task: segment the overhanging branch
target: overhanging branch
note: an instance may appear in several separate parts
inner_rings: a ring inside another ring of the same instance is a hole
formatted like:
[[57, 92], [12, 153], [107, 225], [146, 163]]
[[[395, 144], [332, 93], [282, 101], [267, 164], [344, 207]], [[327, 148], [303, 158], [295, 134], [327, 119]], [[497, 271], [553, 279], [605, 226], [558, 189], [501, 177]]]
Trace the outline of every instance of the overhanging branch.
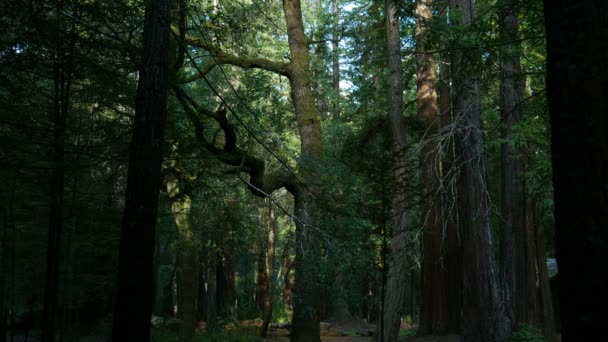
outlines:
[[[237, 136], [233, 127], [228, 120], [226, 116], [226, 110], [221, 108], [214, 112], [204, 108], [188, 95], [177, 85], [174, 89], [177, 98], [187, 115], [195, 130], [195, 135], [198, 141], [204, 146], [206, 150], [215, 155], [224, 164], [236, 167], [230, 172], [244, 172], [248, 174], [250, 178], [249, 190], [256, 196], [264, 197], [283, 186], [291, 192], [295, 188], [295, 176], [287, 170], [282, 168], [272, 172], [266, 172], [264, 160], [251, 155], [239, 148], [236, 142]], [[201, 114], [214, 119], [223, 131], [225, 136], [225, 140], [223, 148], [219, 148], [213, 144], [209, 143], [204, 136], [204, 125], [199, 116]]]

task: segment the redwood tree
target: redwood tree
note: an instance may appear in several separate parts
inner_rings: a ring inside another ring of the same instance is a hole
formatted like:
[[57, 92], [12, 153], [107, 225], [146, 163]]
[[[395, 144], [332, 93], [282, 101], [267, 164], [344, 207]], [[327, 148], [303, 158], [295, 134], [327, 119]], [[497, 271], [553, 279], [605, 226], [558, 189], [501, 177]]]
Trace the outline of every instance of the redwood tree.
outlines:
[[393, 170], [394, 193], [392, 198], [391, 239], [389, 262], [384, 299], [384, 305], [382, 321], [382, 341], [395, 341], [398, 336], [406, 292], [405, 283], [407, 275], [406, 250], [407, 241], [406, 228], [406, 165], [405, 150], [406, 146], [405, 123], [402, 116], [403, 98], [403, 75], [401, 59], [400, 18], [398, 5], [395, 0], [385, 0], [385, 14], [387, 41], [388, 69], [389, 73], [388, 82], [388, 96], [389, 102], [388, 117], [392, 140]]
[[[487, 177], [486, 161], [483, 150], [483, 140], [481, 117], [479, 81], [475, 68], [479, 64], [481, 55], [477, 48], [469, 46], [461, 46], [452, 53], [453, 100], [455, 127], [455, 153], [458, 170], [457, 180], [458, 202], [458, 216], [463, 249], [463, 333], [466, 339], [472, 341], [504, 341], [509, 333], [509, 325], [504, 310], [496, 266], [490, 222], [490, 210]], [[452, 19], [452, 23], [463, 25], [470, 30], [475, 16], [475, 8], [473, 0], [452, 0], [451, 5], [452, 12], [456, 14]]]
[[150, 334], [150, 320], [153, 298], [153, 267], [155, 243], [155, 233], [160, 185], [162, 153], [166, 115], [167, 91], [169, 70], [168, 55], [169, 25], [169, 0], [148, 0], [146, 3], [143, 38], [142, 61], [140, 68], [135, 109], [135, 116], [130, 150], [126, 192], [120, 244], [116, 301], [114, 313], [112, 337], [114, 341], [148, 341]]
[[575, 2], [563, 0], [544, 1], [547, 39], [547, 90], [551, 123], [555, 222], [556, 226], [559, 298], [562, 327], [561, 332], [564, 341], [592, 340], [604, 335], [606, 317], [608, 316], [608, 280], [599, 274], [608, 268], [608, 152], [608, 22], [608, 2], [596, 0], [583, 0]]
[[430, 29], [433, 18], [432, 9], [432, 1], [426, 0], [418, 0], [416, 8], [417, 96], [418, 116], [421, 122], [423, 133], [420, 145], [421, 223], [423, 230], [423, 255], [421, 273], [421, 308], [419, 333], [441, 335], [447, 331], [448, 325], [447, 285], [446, 278], [447, 274], [442, 253], [443, 231], [441, 216], [441, 200], [439, 196], [440, 174], [438, 133], [440, 125], [436, 86], [435, 64], [430, 41]]
[[536, 311], [537, 307], [536, 272], [534, 262], [536, 254], [534, 247], [534, 234], [530, 233], [527, 223], [527, 215], [532, 215], [526, 211], [525, 153], [521, 145], [514, 141], [514, 130], [522, 116], [522, 95], [523, 81], [520, 62], [521, 50], [519, 39], [519, 18], [517, 12], [517, 0], [501, 0], [499, 4], [499, 27], [501, 43], [500, 54], [500, 111], [502, 124], [500, 136], [503, 141], [501, 145], [501, 214], [500, 218], [502, 237], [502, 255], [503, 277], [505, 284], [505, 300], [514, 330], [527, 323], [537, 322]]

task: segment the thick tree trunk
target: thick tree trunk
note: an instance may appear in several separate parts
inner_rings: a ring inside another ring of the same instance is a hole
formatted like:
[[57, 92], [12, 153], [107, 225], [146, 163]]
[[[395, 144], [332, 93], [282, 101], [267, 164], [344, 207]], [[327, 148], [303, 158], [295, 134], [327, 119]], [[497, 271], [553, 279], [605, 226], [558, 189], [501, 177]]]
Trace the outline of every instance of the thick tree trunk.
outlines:
[[557, 259], [559, 270], [559, 305], [562, 327], [561, 331], [564, 341], [592, 340], [605, 334], [605, 325], [608, 314], [608, 278], [597, 274], [608, 268], [608, 152], [608, 54], [608, 2], [596, 0], [583, 0], [575, 2], [562, 0], [544, 1], [547, 38], [547, 92], [551, 122], [555, 223], [556, 227]]
[[[450, 61], [449, 54], [445, 51], [441, 56], [440, 75], [441, 79], [440, 88], [441, 130], [441, 164], [442, 225], [445, 232], [444, 253], [446, 260], [446, 281], [443, 285], [446, 289], [448, 321], [447, 332], [459, 334], [462, 332], [462, 277], [463, 273], [462, 258], [462, 246], [457, 219], [457, 191], [454, 180], [456, 173], [454, 159], [453, 112], [452, 114]], [[443, 13], [447, 12], [444, 7]]]
[[320, 341], [319, 316], [319, 296], [321, 292], [320, 269], [320, 242], [317, 231], [320, 221], [315, 195], [317, 191], [316, 180], [316, 169], [323, 158], [322, 143], [322, 133], [319, 113], [317, 112], [311, 86], [310, 60], [308, 46], [308, 40], [305, 35], [300, 0], [283, 0], [283, 6], [287, 27], [291, 61], [287, 67], [291, 88], [291, 92], [301, 144], [301, 156], [299, 162], [299, 166], [301, 173], [300, 181], [304, 184], [298, 184], [294, 190], [294, 212], [298, 219], [296, 223], [296, 241], [295, 284], [293, 294], [293, 310], [291, 342], [302, 341], [311, 342]]
[[199, 275], [198, 262], [197, 243], [193, 233], [193, 226], [191, 214], [192, 204], [191, 195], [187, 190], [187, 186], [179, 187], [178, 180], [173, 179], [168, 182], [168, 192], [171, 203], [171, 209], [177, 229], [178, 237], [178, 261], [181, 268], [181, 280], [178, 287], [178, 307], [182, 323], [179, 330], [180, 341], [190, 341], [194, 340], [196, 324], [196, 305]]
[[405, 125], [402, 115], [403, 99], [403, 83], [401, 59], [400, 18], [397, 2], [393, 0], [385, 0], [385, 15], [387, 35], [387, 46], [389, 77], [388, 81], [389, 91], [388, 95], [389, 103], [389, 111], [388, 115], [392, 139], [393, 167], [394, 195], [393, 193], [391, 226], [392, 230], [389, 265], [384, 303], [384, 321], [382, 335], [383, 341], [396, 341], [399, 331], [406, 293], [407, 261], [406, 256], [407, 252], [406, 217], [406, 175], [405, 168], [406, 164], [405, 151], [406, 144]]
[[440, 123], [437, 102], [435, 63], [432, 53], [426, 53], [433, 49], [429, 41], [430, 35], [430, 26], [433, 19], [431, 0], [418, 0], [416, 10], [417, 88], [417, 94], [418, 116], [422, 124], [423, 134], [421, 140], [420, 154], [421, 210], [421, 222], [423, 230], [423, 254], [421, 274], [421, 307], [419, 333], [424, 334], [442, 335], [446, 333], [448, 325], [448, 314], [446, 278], [447, 274], [442, 253], [443, 233], [441, 217], [441, 199], [439, 195], [439, 176], [441, 169], [438, 162], [439, 146], [437, 134]]
[[145, 14], [142, 61], [139, 76], [132, 141], [131, 141], [124, 214], [123, 218], [119, 256], [116, 302], [114, 311], [112, 336], [114, 341], [148, 341], [150, 334], [150, 319], [153, 297], [153, 268], [156, 224], [160, 183], [160, 176], [166, 112], [168, 73], [169, 0], [147, 0]]
[[266, 243], [265, 250], [266, 250], [264, 262], [265, 266], [265, 271], [268, 275], [268, 287], [264, 302], [263, 313], [263, 324], [261, 328], [261, 336], [265, 337], [272, 317], [273, 299], [273, 289], [272, 282], [274, 269], [273, 268], [275, 248], [274, 246], [275, 242], [275, 223], [276, 225], [274, 207], [272, 201], [267, 201], [269, 209], [268, 218]]
[[519, 144], [512, 142], [514, 126], [520, 121], [522, 113], [522, 79], [520, 62], [519, 21], [515, 0], [500, 0], [499, 5], [499, 23], [500, 37], [502, 44], [500, 48], [500, 109], [502, 125], [501, 130], [501, 168], [502, 178], [501, 205], [502, 259], [505, 300], [507, 312], [511, 319], [513, 329], [517, 329], [527, 323], [533, 323], [535, 319], [535, 310], [537, 298], [535, 284], [536, 272], [534, 267], [530, 268], [530, 257], [534, 258], [535, 252], [527, 247], [533, 247], [526, 231], [526, 219], [525, 154]]
[[[456, 159], [459, 170], [457, 178], [459, 224], [463, 246], [463, 263], [464, 267], [463, 288], [463, 330], [465, 338], [470, 341], [505, 341], [509, 334], [509, 323], [505, 314], [497, 274], [490, 222], [489, 196], [487, 187], [486, 164], [483, 152], [483, 138], [480, 113], [479, 81], [473, 68], [480, 62], [479, 53], [474, 49], [465, 49], [454, 51], [452, 66], [454, 101], [453, 101], [456, 130], [455, 142], [456, 148]], [[473, 0], [457, 0], [452, 2], [453, 11], [460, 14], [461, 18], [453, 18], [453, 22], [470, 26], [475, 16]]]
[[293, 312], [291, 341], [320, 341], [320, 310], [320, 294], [322, 290], [320, 282], [319, 265], [320, 261], [318, 241], [313, 230], [316, 227], [308, 227], [302, 222], [314, 222], [313, 216], [318, 213], [311, 212], [309, 208], [312, 201], [311, 195], [306, 192], [302, 191], [295, 194], [295, 213], [299, 220], [296, 224], [296, 249], [295, 272], [295, 281], [292, 294]]

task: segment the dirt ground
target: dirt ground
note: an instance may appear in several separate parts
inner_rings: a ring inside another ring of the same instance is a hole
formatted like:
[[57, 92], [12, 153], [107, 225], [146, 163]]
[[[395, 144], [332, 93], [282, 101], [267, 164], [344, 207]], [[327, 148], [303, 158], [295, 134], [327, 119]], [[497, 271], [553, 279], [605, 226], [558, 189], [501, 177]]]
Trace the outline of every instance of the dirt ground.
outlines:
[[[375, 325], [365, 323], [365, 321], [355, 320], [340, 322], [330, 322], [331, 326], [330, 330], [335, 331], [342, 332], [349, 335], [374, 332], [375, 330]], [[401, 342], [460, 342], [462, 337], [455, 335], [449, 335], [447, 336], [431, 336], [409, 337], [403, 337], [398, 340]], [[368, 342], [372, 341], [372, 337], [354, 336], [321, 336], [321, 342]], [[269, 336], [264, 340], [270, 342], [289, 342], [289, 336]], [[403, 331], [410, 331], [416, 327], [405, 324], [401, 327]]]

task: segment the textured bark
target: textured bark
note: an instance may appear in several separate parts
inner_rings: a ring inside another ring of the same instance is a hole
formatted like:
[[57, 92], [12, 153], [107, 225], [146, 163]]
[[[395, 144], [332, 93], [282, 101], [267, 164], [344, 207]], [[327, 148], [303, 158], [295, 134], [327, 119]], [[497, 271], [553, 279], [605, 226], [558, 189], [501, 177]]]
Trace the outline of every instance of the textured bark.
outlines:
[[161, 173], [162, 150], [166, 117], [167, 86], [168, 80], [169, 1], [165, 0], [148, 0], [146, 4], [144, 28], [142, 63], [140, 70], [135, 110], [135, 118], [130, 149], [127, 183], [119, 256], [116, 302], [114, 312], [112, 337], [114, 341], [148, 341], [150, 334], [150, 317], [153, 299], [153, 268], [156, 224]]
[[[505, 314], [497, 274], [490, 222], [489, 196], [487, 190], [486, 162], [483, 153], [483, 137], [481, 123], [479, 84], [474, 68], [480, 61], [480, 53], [471, 48], [456, 50], [453, 54], [452, 70], [454, 99], [453, 103], [456, 128], [455, 144], [458, 169], [457, 182], [459, 223], [463, 246], [463, 317], [463, 335], [469, 341], [505, 341], [509, 334], [509, 323]], [[455, 24], [470, 26], [475, 16], [473, 0], [457, 0], [452, 2], [452, 11], [460, 15], [452, 19]]]
[[499, 5], [499, 25], [500, 37], [502, 44], [500, 48], [500, 110], [502, 126], [500, 135], [503, 140], [501, 147], [501, 215], [500, 219], [502, 236], [501, 242], [503, 279], [505, 283], [505, 301], [507, 305], [507, 312], [511, 319], [513, 329], [517, 329], [526, 324], [535, 322], [535, 309], [537, 300], [535, 284], [536, 272], [533, 264], [528, 261], [535, 256], [533, 235], [527, 234], [526, 215], [525, 154], [521, 146], [513, 142], [513, 133], [514, 127], [521, 120], [522, 112], [522, 78], [520, 65], [519, 20], [516, 10], [517, 0], [500, 0]]
[[261, 336], [265, 337], [272, 317], [273, 299], [272, 293], [273, 288], [272, 280], [274, 269], [273, 267], [275, 250], [274, 243], [275, 245], [275, 234], [276, 226], [274, 207], [273, 203], [268, 200], [268, 222], [267, 227], [266, 250], [264, 262], [265, 266], [265, 271], [269, 276], [269, 284], [265, 298], [263, 310], [263, 323], [261, 329]]
[[192, 204], [191, 195], [188, 190], [187, 186], [180, 187], [178, 179], [169, 180], [167, 189], [171, 203], [171, 209], [177, 229], [178, 237], [178, 261], [181, 268], [181, 280], [178, 287], [178, 309], [180, 314], [181, 324], [179, 330], [180, 341], [191, 341], [194, 339], [196, 324], [196, 305], [199, 275], [197, 245], [193, 232], [193, 226], [191, 214]]
[[457, 219], [457, 190], [454, 181], [456, 172], [454, 160], [454, 141], [452, 133], [453, 123], [451, 92], [450, 60], [448, 52], [446, 52], [441, 54], [440, 77], [441, 77], [440, 98], [442, 141], [441, 154], [442, 170], [441, 174], [442, 180], [441, 185], [442, 207], [442, 222], [445, 233], [444, 252], [446, 259], [446, 283], [442, 286], [446, 287], [448, 319], [447, 332], [459, 334], [462, 332], [462, 277], [463, 273], [462, 256], [462, 246]]
[[387, 46], [389, 77], [388, 82], [388, 91], [389, 107], [388, 116], [392, 139], [393, 169], [394, 192], [392, 201], [391, 240], [389, 264], [384, 302], [384, 320], [382, 336], [383, 341], [396, 341], [398, 336], [406, 293], [407, 263], [406, 255], [407, 251], [406, 218], [406, 173], [405, 168], [406, 164], [405, 151], [406, 146], [405, 125], [402, 115], [403, 99], [403, 81], [401, 60], [400, 37], [400, 28], [398, 6], [394, 0], [385, 0], [385, 16], [387, 35]]
[[319, 293], [321, 293], [321, 282], [318, 268], [321, 262], [320, 255], [320, 242], [316, 230], [320, 221], [318, 208], [314, 197], [317, 191], [315, 169], [323, 159], [322, 142], [322, 133], [320, 120], [310, 86], [311, 82], [310, 74], [310, 60], [308, 48], [308, 40], [305, 36], [300, 0], [283, 0], [283, 7], [286, 21], [291, 59], [288, 69], [292, 97], [301, 144], [301, 156], [299, 162], [299, 167], [303, 184], [298, 185], [294, 195], [295, 201], [294, 212], [298, 219], [296, 223], [296, 241], [295, 284], [293, 292], [293, 310], [291, 342], [302, 341], [311, 342], [320, 341], [319, 312]]
[[555, 223], [556, 227], [557, 259], [559, 270], [559, 307], [561, 315], [562, 337], [565, 341], [593, 340], [605, 333], [605, 320], [608, 315], [608, 278], [597, 275], [608, 267], [608, 176], [608, 65], [608, 1], [584, 0], [575, 2], [562, 0], [544, 1], [547, 38], [547, 91], [551, 124]]
[[419, 334], [425, 334], [442, 335], [446, 333], [448, 325], [446, 273], [442, 251], [443, 238], [441, 216], [441, 199], [439, 195], [439, 179], [440, 169], [438, 161], [439, 147], [437, 134], [440, 122], [437, 101], [435, 66], [433, 54], [429, 52], [432, 48], [430, 41], [430, 26], [433, 19], [432, 8], [432, 0], [418, 0], [416, 8], [417, 92], [417, 103], [418, 117], [422, 125], [423, 135], [421, 139], [420, 155], [421, 211], [421, 221], [423, 232], [423, 255], [421, 273], [421, 300]]

